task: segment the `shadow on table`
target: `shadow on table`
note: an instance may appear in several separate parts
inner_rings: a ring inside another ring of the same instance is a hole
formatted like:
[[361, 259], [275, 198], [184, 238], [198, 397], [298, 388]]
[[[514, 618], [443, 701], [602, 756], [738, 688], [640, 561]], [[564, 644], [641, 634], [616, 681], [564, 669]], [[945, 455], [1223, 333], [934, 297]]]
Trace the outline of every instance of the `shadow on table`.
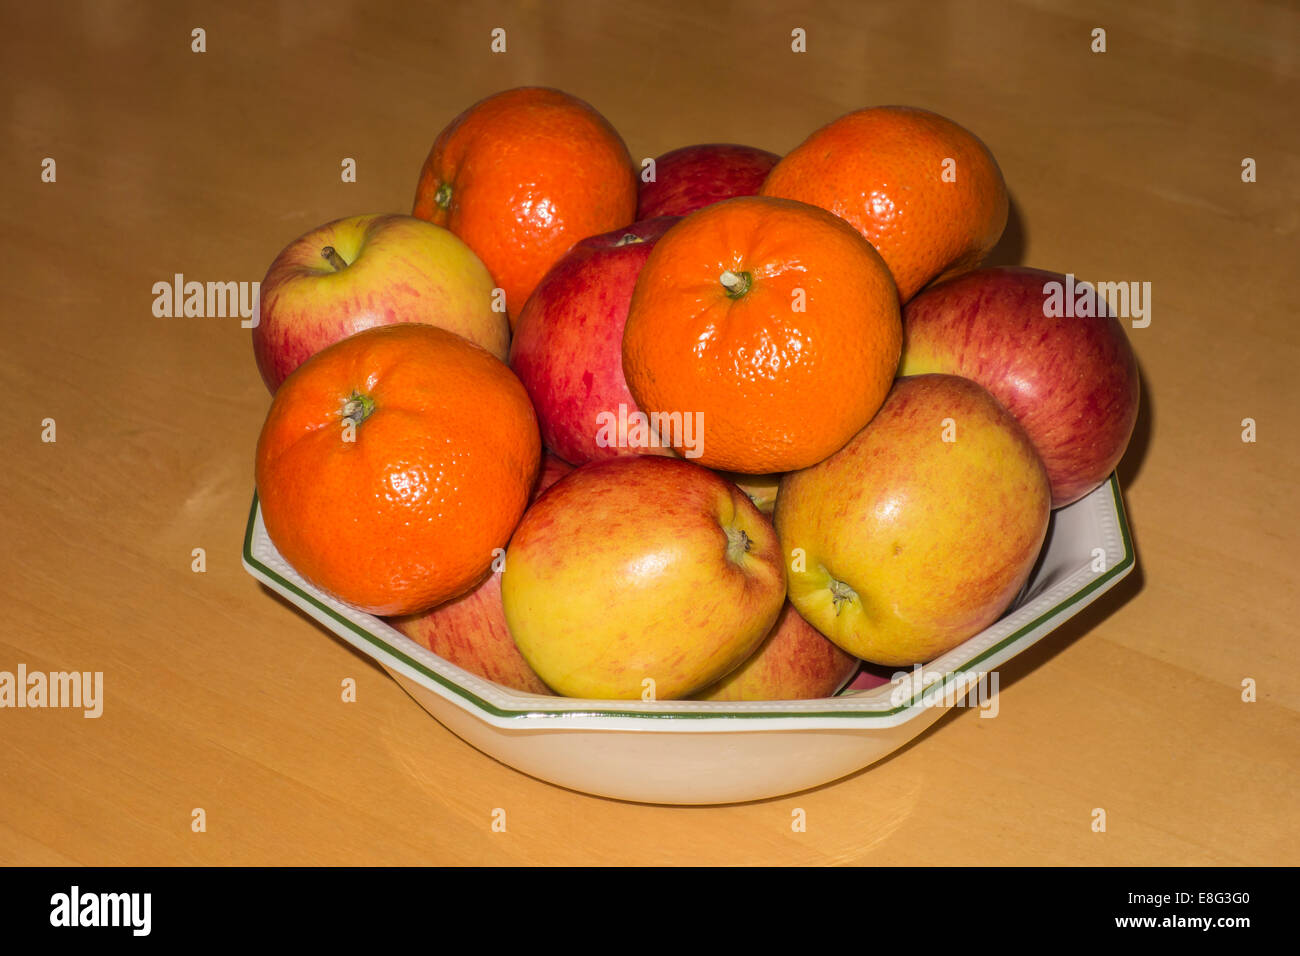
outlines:
[[1138, 360], [1139, 385], [1140, 391], [1138, 413], [1133, 432], [1126, 452], [1116, 469], [1122, 490], [1127, 490], [1136, 479], [1147, 456], [1152, 434], [1156, 411], [1146, 372]]
[[1014, 196], [1008, 191], [1009, 202], [1007, 223], [998, 242], [981, 263], [980, 268], [1024, 265], [1024, 255], [1027, 243], [1024, 222]]

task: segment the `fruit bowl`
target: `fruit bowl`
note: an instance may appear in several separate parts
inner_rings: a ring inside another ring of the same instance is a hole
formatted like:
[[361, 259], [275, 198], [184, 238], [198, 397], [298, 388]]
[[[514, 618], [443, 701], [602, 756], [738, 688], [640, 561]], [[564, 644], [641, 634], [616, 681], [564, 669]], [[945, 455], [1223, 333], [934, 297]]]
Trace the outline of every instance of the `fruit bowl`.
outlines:
[[796, 792], [837, 780], [870, 765], [922, 733], [950, 707], [975, 703], [974, 681], [1040, 640], [1118, 583], [1135, 565], [1117, 478], [1113, 476], [1079, 501], [1054, 512], [1039, 563], [1012, 608], [996, 623], [925, 666], [878, 687], [820, 700], [752, 702], [620, 701], [543, 697], [517, 692], [475, 676], [433, 654], [378, 619], [337, 602], [306, 582], [279, 554], [266, 533], [257, 498], [253, 500], [243, 548], [243, 565], [251, 575], [381, 665], [425, 710], [469, 744], [524, 773], [564, 787], [601, 796], [647, 803], [694, 805], [750, 801]]

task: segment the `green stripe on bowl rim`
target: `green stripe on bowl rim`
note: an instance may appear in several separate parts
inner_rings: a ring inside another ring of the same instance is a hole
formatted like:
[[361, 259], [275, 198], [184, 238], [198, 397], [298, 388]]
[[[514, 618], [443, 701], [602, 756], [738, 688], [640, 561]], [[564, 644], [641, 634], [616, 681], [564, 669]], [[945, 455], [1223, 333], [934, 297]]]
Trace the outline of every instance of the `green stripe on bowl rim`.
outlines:
[[934, 696], [964, 673], [1027, 635], [1129, 570], [1134, 563], [1134, 549], [1116, 473], [1112, 473], [1109, 480], [1124, 553], [1122, 559], [1079, 590], [989, 648], [945, 674], [942, 681], [926, 685], [908, 700], [889, 710], [857, 711], [784, 711], [738, 712], [634, 711], [581, 708], [561, 710], [526, 710], [504, 709], [484, 700], [466, 688], [428, 668], [382, 638], [351, 621], [257, 559], [252, 552], [253, 536], [259, 505], [258, 495], [254, 493], [244, 539], [243, 556], [245, 563], [311, 605], [354, 634], [485, 713], [497, 718], [521, 719], [591, 717], [619, 717], [639, 719], [775, 719], [786, 718], [881, 719], [895, 716], [922, 702], [926, 695]]

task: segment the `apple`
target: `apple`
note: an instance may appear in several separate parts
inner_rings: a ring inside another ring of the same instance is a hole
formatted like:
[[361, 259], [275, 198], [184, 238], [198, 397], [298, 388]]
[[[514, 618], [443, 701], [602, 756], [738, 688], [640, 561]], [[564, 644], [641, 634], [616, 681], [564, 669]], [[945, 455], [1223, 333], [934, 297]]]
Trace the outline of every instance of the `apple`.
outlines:
[[[862, 661], [860, 669], [845, 687], [845, 691], [854, 691], [867, 690], [892, 683], [892, 675], [888, 674], [887, 669], [877, 665], [873, 665]], [[903, 673], [897, 671], [893, 674]]]
[[503, 361], [507, 358], [510, 332], [506, 314], [492, 311], [493, 282], [485, 266], [468, 246], [446, 229], [409, 216], [378, 214], [340, 219], [317, 228], [289, 244], [274, 260], [260, 286], [260, 318], [253, 330], [253, 345], [259, 370], [272, 394], [289, 374], [316, 352], [357, 332], [377, 326], [401, 323], [423, 323], [449, 330], [481, 346]]
[[776, 624], [760, 646], [744, 663], [708, 688], [693, 695], [696, 700], [748, 701], [759, 700], [801, 700], [825, 698], [834, 695], [859, 668], [861, 661], [844, 652], [800, 616], [793, 606], [786, 602]]
[[[670, 449], [659, 444], [654, 432], [625, 427], [641, 413], [625, 382], [622, 363], [622, 342], [630, 301], [638, 274], [658, 239], [679, 220], [674, 217], [660, 217], [580, 241], [549, 270], [520, 311], [510, 352], [510, 365], [527, 389], [538, 415], [544, 445], [573, 465], [628, 454], [672, 454]], [[601, 428], [606, 421], [614, 427]]]
[[1023, 426], [1045, 464], [1052, 488], [1053, 507], [1065, 506], [1092, 491], [1108, 477], [1126, 450], [1135, 425], [1139, 403], [1139, 378], [1135, 356], [1120, 322], [1113, 315], [1053, 315], [1048, 307], [1053, 282], [1067, 289], [1067, 276], [1021, 266], [979, 270], [930, 288], [907, 303], [904, 312], [904, 346], [900, 375], [939, 373], [965, 376], [989, 390]]
[[964, 377], [923, 375], [898, 379], [876, 417], [841, 450], [818, 464], [783, 477], [774, 516], [789, 574], [789, 599], [806, 619], [848, 653], [880, 665], [907, 666], [932, 660], [994, 622], [1020, 591], [1037, 558], [1047, 530], [1051, 498], [1046, 472], [1022, 426], [985, 389]]
[[[467, 594], [420, 613], [388, 619], [388, 623], [397, 630], [439, 656], [471, 673], [513, 689], [540, 695], [552, 695], [551, 691], [525, 662], [509, 633], [502, 606], [500, 572], [494, 565], [492, 572]], [[573, 468], [552, 454], [546, 453], [532, 499], [533, 503], [548, 488]]]
[[783, 473], [749, 475], [735, 472], [717, 471], [721, 476], [735, 483], [745, 492], [760, 511], [769, 515], [773, 512]]
[[770, 171], [781, 158], [776, 154], [752, 147], [733, 144], [703, 144], [684, 147], [666, 153], [655, 160], [655, 182], [640, 182], [637, 213], [639, 220], [668, 215], [683, 216], [716, 202], [734, 197], [756, 195]]
[[714, 682], [748, 658], [771, 630], [785, 600], [785, 573], [774, 528], [736, 485], [687, 460], [654, 456], [627, 456], [585, 464], [556, 483], [525, 514], [508, 548], [501, 595], [510, 632], [527, 662], [549, 687], [565, 696], [598, 699], [682, 699]]

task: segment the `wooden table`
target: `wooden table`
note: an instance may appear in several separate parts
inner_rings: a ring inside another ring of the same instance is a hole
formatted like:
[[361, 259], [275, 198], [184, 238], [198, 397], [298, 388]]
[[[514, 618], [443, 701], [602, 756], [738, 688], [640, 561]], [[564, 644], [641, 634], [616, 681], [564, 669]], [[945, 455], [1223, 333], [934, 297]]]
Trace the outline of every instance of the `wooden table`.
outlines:
[[[8, 457], [0, 669], [103, 671], [103, 717], [46, 708], [0, 710], [0, 862], [49, 864], [698, 863], [1018, 864], [1295, 863], [1300, 854], [1295, 795], [1300, 718], [1295, 477], [1300, 468], [1297, 299], [1300, 10], [1287, 4], [967, 3], [796, 4], [455, 3], [435, 9], [315, 0], [309, 4], [4, 4], [4, 247], [3, 446]], [[1152, 282], [1152, 324], [1129, 333], [1144, 375], [1143, 410], [1122, 474], [1140, 567], [1122, 586], [1002, 671], [999, 720], [957, 709], [905, 750], [851, 779], [791, 798], [720, 808], [662, 808], [595, 799], [540, 783], [481, 755], [432, 720], [378, 668], [257, 585], [239, 566], [256, 438], [269, 401], [238, 318], [156, 318], [153, 284], [164, 280], [258, 281], [281, 246], [319, 223], [351, 213], [409, 210], [418, 170], [438, 129], [475, 99], [517, 84], [553, 84], [591, 101], [619, 128], [637, 158], [693, 142], [738, 141], [784, 152], [821, 124], [857, 106], [899, 102], [932, 108], [975, 130], [994, 149], [1014, 196], [1014, 216], [995, 257], [1096, 279]], [[791, 832], [791, 807], [807, 810], [807, 833]], [[507, 29], [507, 53], [489, 51], [494, 27]], [[508, 809], [508, 832], [491, 832], [494, 807]], [[356, 159], [357, 182], [340, 181], [343, 158]], [[806, 30], [807, 53], [791, 52], [793, 28]], [[357, 680], [357, 702], [340, 700], [345, 677]], [[1257, 161], [1257, 182], [1242, 182], [1243, 158]], [[1094, 27], [1106, 29], [1106, 53], [1092, 53]], [[1256, 420], [1257, 442], [1242, 442], [1243, 418]], [[1106, 832], [1093, 832], [1093, 808], [1107, 811]], [[205, 30], [205, 53], [193, 52], [193, 28]], [[55, 159], [55, 182], [42, 181], [44, 158]], [[1242, 701], [1244, 679], [1256, 681], [1257, 700]]]

